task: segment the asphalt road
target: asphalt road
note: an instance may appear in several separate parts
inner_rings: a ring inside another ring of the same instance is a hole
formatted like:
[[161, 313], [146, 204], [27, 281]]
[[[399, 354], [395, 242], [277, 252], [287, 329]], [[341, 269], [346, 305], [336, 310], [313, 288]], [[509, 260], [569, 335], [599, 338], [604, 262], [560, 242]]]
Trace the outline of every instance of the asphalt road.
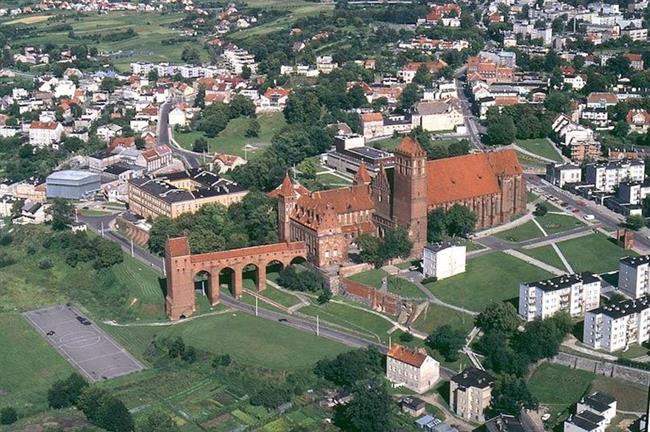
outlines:
[[460, 80], [456, 79], [457, 93], [458, 93], [461, 107], [471, 142], [478, 149], [484, 151], [487, 147], [481, 141], [480, 135], [482, 128], [478, 123], [478, 119], [474, 115], [471, 109], [471, 104], [466, 95], [463, 83]]
[[157, 129], [158, 145], [164, 144], [169, 146], [174, 154], [182, 159], [188, 168], [196, 168], [200, 166], [199, 156], [198, 154], [181, 148], [171, 144], [169, 124], [168, 122], [169, 118], [169, 112], [171, 111], [173, 104], [173, 100], [169, 100], [160, 106]]

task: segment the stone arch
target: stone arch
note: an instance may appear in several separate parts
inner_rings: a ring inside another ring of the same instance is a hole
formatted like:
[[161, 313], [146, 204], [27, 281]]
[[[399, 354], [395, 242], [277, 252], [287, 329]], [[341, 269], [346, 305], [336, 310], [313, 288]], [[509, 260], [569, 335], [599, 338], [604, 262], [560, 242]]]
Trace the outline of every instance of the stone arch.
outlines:
[[270, 273], [278, 273], [284, 269], [287, 265], [286, 261], [284, 261], [280, 259], [273, 259], [269, 261], [268, 261], [263, 265], [266, 269], [267, 274]]
[[208, 299], [212, 299], [214, 281], [213, 280], [213, 276], [211, 272], [207, 270], [201, 269], [194, 273], [193, 280], [194, 287], [195, 291], [200, 290]]
[[220, 289], [224, 289], [228, 292], [230, 292], [233, 297], [237, 297], [236, 283], [237, 277], [237, 269], [234, 267], [228, 266], [219, 269], [218, 284]]
[[246, 286], [246, 281], [252, 280], [256, 291], [263, 291], [266, 287], [266, 266], [259, 264], [255, 262], [250, 262], [242, 267], [243, 277]]
[[302, 264], [306, 263], [307, 261], [307, 260], [304, 256], [298, 255], [296, 256], [295, 256], [289, 261], [289, 265]]

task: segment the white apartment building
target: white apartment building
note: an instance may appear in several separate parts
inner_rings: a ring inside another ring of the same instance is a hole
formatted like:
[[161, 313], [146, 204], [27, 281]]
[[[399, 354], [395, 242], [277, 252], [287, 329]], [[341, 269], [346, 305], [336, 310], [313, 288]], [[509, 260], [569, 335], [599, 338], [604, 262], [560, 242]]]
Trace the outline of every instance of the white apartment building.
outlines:
[[606, 427], [605, 420], [602, 416], [593, 413], [589, 411], [585, 411], [578, 414], [572, 415], [564, 422], [564, 432], [605, 432]]
[[602, 349], [609, 352], [613, 352], [621, 350], [632, 344], [641, 344], [650, 338], [650, 296], [646, 295], [637, 299], [624, 300], [614, 304], [600, 307], [585, 314], [583, 337], [583, 343], [595, 349]]
[[451, 410], [457, 415], [469, 421], [480, 423], [485, 422], [484, 411], [490, 406], [492, 388], [494, 380], [487, 372], [473, 367], [469, 367], [450, 379], [450, 389], [449, 402]]
[[439, 378], [440, 374], [440, 367], [438, 362], [427, 354], [423, 349], [414, 350], [398, 345], [393, 345], [387, 354], [386, 378], [396, 386], [402, 386], [421, 394], [431, 389]]
[[616, 415], [617, 411], [617, 402], [615, 398], [603, 392], [595, 392], [588, 396], [584, 397], [577, 402], [576, 412], [580, 413], [588, 411], [601, 416], [605, 419], [605, 423], [609, 425]]
[[428, 244], [423, 250], [423, 271], [424, 277], [434, 277], [439, 280], [465, 272], [466, 260], [466, 247], [449, 243]]
[[559, 312], [568, 312], [572, 317], [582, 316], [588, 311], [598, 307], [600, 300], [601, 281], [593, 273], [585, 273], [565, 275], [546, 280], [520, 284], [519, 293], [519, 314], [527, 321], [549, 318]]
[[637, 206], [639, 211], [641, 211], [641, 205], [646, 196], [650, 195], [650, 184], [647, 182], [642, 183], [636, 182], [621, 182], [619, 186], [617, 198], [621, 203], [625, 203], [633, 206]]
[[433, 132], [454, 131], [456, 127], [464, 125], [464, 117], [461, 109], [456, 100], [452, 99], [447, 100], [427, 101], [418, 102], [415, 106], [415, 110], [412, 116], [412, 123], [414, 128], [420, 126], [424, 131]]
[[64, 130], [63, 126], [57, 122], [47, 122], [35, 121], [30, 124], [29, 131], [29, 143], [32, 145], [40, 148], [50, 146], [56, 146], [61, 140]]
[[251, 73], [256, 73], [257, 67], [254, 55], [245, 50], [236, 47], [232, 47], [232, 48], [224, 50], [223, 57], [232, 71], [237, 74], [241, 74], [246, 65], [251, 71]]
[[612, 193], [619, 184], [623, 182], [643, 182], [645, 175], [645, 165], [643, 160], [619, 160], [596, 164], [588, 164], [586, 167], [586, 182], [594, 185], [597, 190]]
[[559, 187], [562, 187], [566, 184], [579, 183], [582, 178], [582, 172], [580, 166], [571, 163], [559, 164], [550, 163], [546, 167], [546, 180]]
[[650, 294], [650, 255], [633, 256], [622, 258], [619, 263], [619, 289], [633, 298], [638, 298]]

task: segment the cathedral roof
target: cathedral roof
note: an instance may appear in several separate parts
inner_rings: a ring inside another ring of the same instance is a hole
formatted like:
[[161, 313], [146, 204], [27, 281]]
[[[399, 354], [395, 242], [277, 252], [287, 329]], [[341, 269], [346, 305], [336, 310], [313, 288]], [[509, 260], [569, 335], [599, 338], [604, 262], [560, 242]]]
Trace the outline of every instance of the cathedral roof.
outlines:
[[426, 156], [426, 153], [419, 143], [413, 138], [409, 136], [405, 136], [401, 141], [397, 148], [395, 149], [395, 153], [396, 153], [408, 156], [417, 156], [422, 157]]
[[522, 170], [514, 150], [509, 149], [487, 153], [480, 153], [429, 161], [427, 163], [427, 191], [429, 205], [433, 205], [464, 200], [480, 196], [499, 193], [499, 176], [511, 176], [521, 174]]
[[371, 178], [367, 170], [365, 163], [361, 162], [359, 166], [358, 170], [354, 178], [355, 182], [355, 184], [368, 184], [371, 182]]

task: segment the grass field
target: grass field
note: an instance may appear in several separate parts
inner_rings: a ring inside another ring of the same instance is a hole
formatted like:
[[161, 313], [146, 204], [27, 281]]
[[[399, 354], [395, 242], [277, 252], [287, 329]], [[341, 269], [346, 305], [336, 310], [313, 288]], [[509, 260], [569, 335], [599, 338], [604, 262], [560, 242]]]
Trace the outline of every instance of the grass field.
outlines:
[[3, 25], [26, 24], [26, 25], [39, 23], [47, 20], [52, 16], [46, 15], [32, 15], [8, 21], [3, 23]]
[[301, 302], [296, 296], [279, 290], [273, 287], [267, 285], [266, 289], [260, 293], [262, 296], [267, 298], [286, 307], [291, 307]]
[[[93, 46], [104, 52], [120, 52], [119, 57], [114, 58], [114, 63], [120, 70], [127, 70], [129, 62], [140, 61], [163, 62], [181, 62], [181, 52], [186, 45], [191, 45], [198, 48], [203, 57], [207, 61], [208, 55], [197, 42], [177, 43], [163, 45], [162, 41], [179, 37], [181, 32], [173, 28], [173, 24], [182, 19], [184, 15], [179, 13], [165, 14], [154, 12], [131, 12], [120, 11], [103, 14], [86, 14], [76, 18], [71, 15], [61, 21], [56, 21], [54, 24], [70, 24], [73, 28], [77, 39], [70, 39], [68, 31], [54, 32], [46, 32], [23, 42], [32, 45], [37, 45], [49, 42], [61, 45], [74, 45], [82, 43]], [[125, 31], [130, 28], [136, 32], [137, 36], [126, 40], [110, 42], [104, 41], [97, 43], [84, 38], [84, 35], [117, 33], [121, 31]], [[53, 24], [47, 21], [29, 23], [38, 29], [47, 31], [47, 27]]]
[[539, 159], [517, 151], [517, 156], [520, 163], [526, 168], [537, 170], [545, 169], [546, 163]]
[[[396, 137], [390, 137], [385, 139], [374, 141], [367, 143], [368, 146], [375, 147], [379, 148], [383, 150], [390, 151], [394, 150], [399, 144], [403, 138], [403, 136]], [[460, 141], [455, 139], [444, 139], [442, 140], [432, 140], [432, 144], [436, 146], [444, 146], [446, 149], [450, 144]]]
[[324, 186], [330, 188], [335, 188], [350, 185], [353, 181], [342, 177], [332, 174], [328, 172], [323, 173], [318, 173], [316, 179]]
[[529, 256], [543, 262], [553, 266], [559, 269], [564, 270], [565, 268], [563, 263], [551, 245], [547, 245], [532, 249], [520, 249], [519, 252]]
[[523, 224], [505, 231], [500, 232], [494, 235], [496, 237], [511, 242], [517, 243], [523, 241], [537, 238], [542, 237], [543, 234], [535, 224], [533, 221], [529, 221]]
[[552, 144], [548, 140], [544, 139], [529, 139], [527, 140], [517, 140], [516, 143], [518, 146], [530, 152], [545, 158], [550, 159], [557, 162], [562, 162], [562, 158], [560, 154], [554, 149]]
[[349, 276], [348, 279], [361, 283], [368, 286], [376, 288], [381, 288], [383, 277], [388, 277], [388, 273], [381, 269], [374, 269], [359, 273]]
[[594, 391], [604, 391], [617, 399], [619, 410], [641, 412], [646, 411], [647, 389], [624, 381], [598, 375], [585, 371], [554, 364], [546, 363], [538, 367], [530, 377], [528, 385], [531, 392], [539, 401], [543, 405], [547, 405], [554, 414], [563, 414], [584, 395]]
[[[207, 138], [200, 132], [178, 132], [174, 133], [174, 139], [183, 147], [191, 150], [194, 143], [197, 138], [202, 137], [206, 138], [209, 144], [209, 152], [214, 153], [222, 153], [238, 155], [244, 157], [245, 155], [244, 147], [248, 145], [256, 148], [260, 148], [269, 145], [272, 137], [287, 124], [282, 113], [268, 113], [259, 115], [258, 119], [260, 126], [260, 132], [258, 137], [254, 138], [249, 138], [245, 137], [245, 132], [248, 126], [249, 119], [245, 118], [237, 118], [230, 121], [225, 129], [214, 138]], [[250, 156], [256, 151], [249, 149], [248, 156]]]
[[429, 304], [427, 310], [421, 314], [415, 322], [414, 327], [419, 330], [429, 334], [435, 329], [443, 325], [448, 324], [454, 327], [463, 330], [466, 334], [473, 328], [474, 322], [473, 317], [467, 314], [445, 307], [433, 304]]
[[164, 319], [166, 316], [164, 309], [165, 300], [162, 289], [161, 282], [162, 274], [138, 260], [127, 255], [124, 255], [124, 262], [113, 267], [110, 271], [116, 276], [117, 280], [123, 283], [129, 287], [130, 298], [128, 303], [132, 309], [135, 309], [138, 316], [145, 319]]
[[72, 368], [45, 339], [34, 330], [21, 315], [13, 313], [0, 313], [0, 347], [0, 362], [2, 369], [0, 376], [0, 394], [5, 393], [0, 399], [0, 407], [11, 406], [17, 409], [21, 414], [30, 413], [46, 409], [47, 405], [46, 393], [51, 384], [58, 379], [64, 378], [73, 372]]
[[552, 213], [548, 213], [543, 216], [536, 217], [536, 219], [549, 236], [551, 235], [584, 226], [585, 225], [582, 221], [572, 216]]
[[116, 337], [129, 351], [140, 358], [154, 335], [165, 336], [181, 336], [185, 342], [201, 350], [217, 354], [227, 353], [240, 363], [252, 366], [262, 366], [274, 369], [300, 369], [310, 367], [320, 358], [332, 356], [347, 350], [345, 346], [283, 325], [242, 313], [227, 312], [222, 314], [200, 318], [174, 325], [159, 327], [119, 327], [105, 326], [106, 330]]
[[416, 285], [409, 281], [395, 276], [389, 276], [387, 286], [389, 292], [397, 295], [404, 298], [415, 299], [425, 299], [426, 296]]
[[636, 255], [633, 251], [625, 250], [619, 247], [603, 234], [598, 233], [558, 243], [557, 245], [573, 268], [575, 272], [591, 271], [597, 273], [602, 273], [618, 269], [620, 258], [625, 256]]
[[523, 281], [532, 281], [549, 278], [551, 274], [511, 256], [498, 252], [468, 260], [465, 273], [442, 280], [426, 284], [427, 288], [431, 290], [433, 294], [443, 301], [475, 311], [481, 311], [490, 303], [500, 301], [515, 301], [518, 295], [519, 283]]

